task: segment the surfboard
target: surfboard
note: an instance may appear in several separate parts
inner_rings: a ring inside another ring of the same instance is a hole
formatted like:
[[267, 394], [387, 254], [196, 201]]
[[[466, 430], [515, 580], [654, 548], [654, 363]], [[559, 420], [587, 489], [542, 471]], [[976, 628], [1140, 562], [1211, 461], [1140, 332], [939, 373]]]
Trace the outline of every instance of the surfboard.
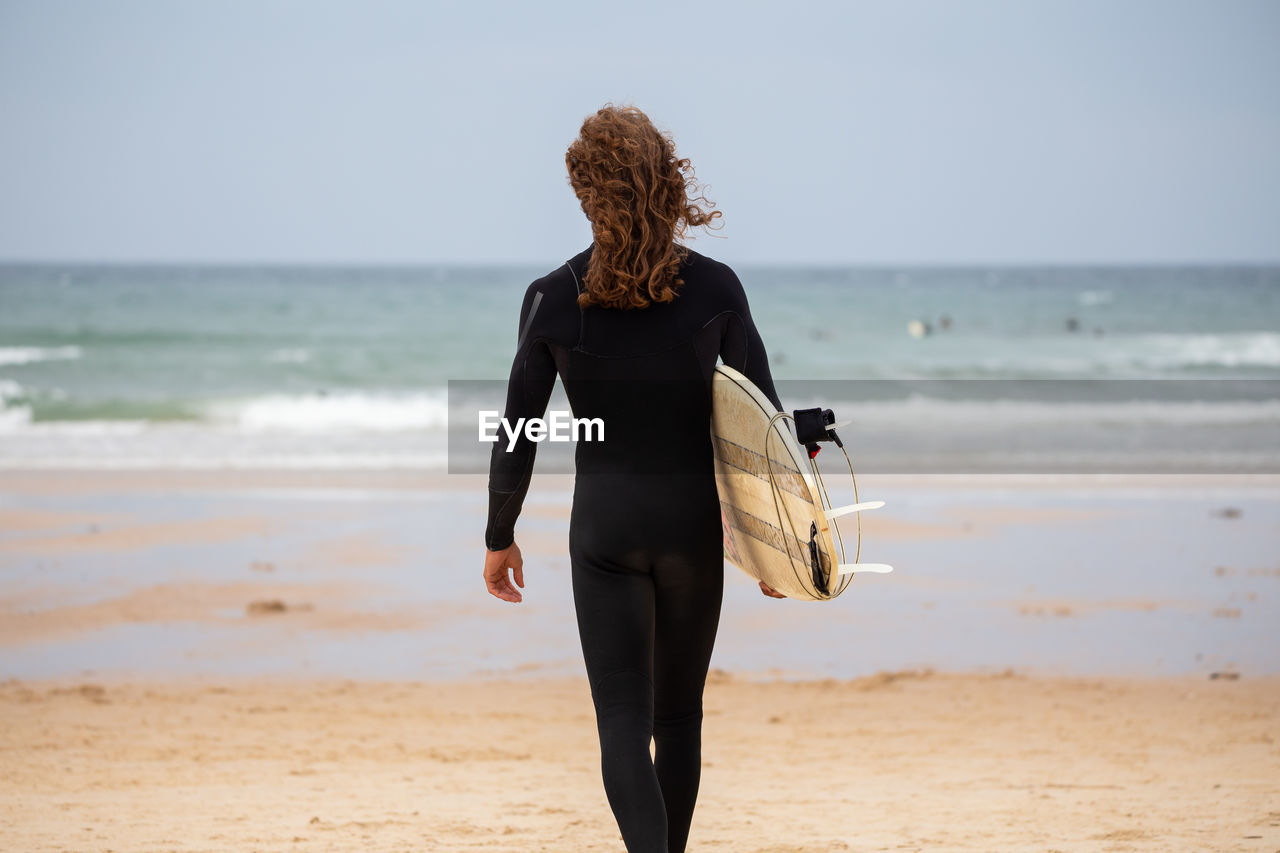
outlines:
[[823, 502], [824, 493], [807, 456], [788, 426], [789, 416], [779, 414], [767, 397], [738, 370], [719, 364], [713, 377], [711, 392], [711, 433], [724, 536], [724, 557], [747, 574], [791, 598], [806, 600], [832, 600], [847, 586], [848, 576], [856, 572], [887, 572], [892, 568], [883, 564], [841, 564], [842, 551], [834, 526], [837, 517], [884, 506], [879, 500], [831, 508]]

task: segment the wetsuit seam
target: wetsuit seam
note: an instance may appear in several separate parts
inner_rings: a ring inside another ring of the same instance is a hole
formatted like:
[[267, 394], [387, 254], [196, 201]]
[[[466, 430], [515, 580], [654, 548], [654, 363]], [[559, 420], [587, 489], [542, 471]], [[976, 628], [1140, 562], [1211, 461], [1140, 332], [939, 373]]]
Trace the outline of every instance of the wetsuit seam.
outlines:
[[[740, 313], [732, 309], [727, 309], [723, 314], [731, 315], [739, 321], [743, 328], [744, 335], [746, 334], [747, 322]], [[750, 346], [748, 345], [743, 347], [742, 373], [747, 374], [750, 358]]]
[[727, 316], [733, 316], [741, 319], [737, 312], [732, 309], [726, 309], [719, 312], [709, 319], [703, 326], [699, 328], [698, 333], [700, 333], [706, 329], [722, 317]]
[[599, 676], [596, 680], [596, 684], [599, 684], [612, 675], [624, 672], [633, 672], [642, 676], [650, 685], [654, 684], [653, 678], [643, 671], [634, 667], [620, 667], [611, 670]]
[[579, 312], [579, 334], [574, 350], [580, 350], [585, 333], [585, 311], [578, 301], [578, 297], [582, 294], [582, 287], [578, 275], [568, 260], [566, 260], [564, 265], [568, 268], [573, 278], [575, 287], [575, 303]]
[[[499, 508], [494, 520], [497, 522], [501, 522], [508, 506], [519, 490], [518, 488], [508, 493], [498, 492], [498, 494], [506, 494], [507, 497]], [[523, 483], [523, 476], [521, 480]], [[514, 540], [514, 533], [513, 535], [513, 542]]]
[[699, 710], [677, 714], [665, 715], [655, 714], [654, 721], [656, 726], [675, 726], [684, 723], [693, 722], [704, 717], [705, 711], [700, 709]]

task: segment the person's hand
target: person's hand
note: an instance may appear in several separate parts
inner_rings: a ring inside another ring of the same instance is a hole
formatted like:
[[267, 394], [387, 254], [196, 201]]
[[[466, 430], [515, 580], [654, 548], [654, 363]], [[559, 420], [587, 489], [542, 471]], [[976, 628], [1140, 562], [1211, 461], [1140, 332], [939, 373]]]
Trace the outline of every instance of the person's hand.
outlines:
[[764, 582], [759, 580], [759, 586], [763, 594], [770, 597], [779, 598], [787, 598], [784, 594], [778, 592]]
[[484, 567], [484, 577], [489, 593], [503, 600], [518, 603], [522, 601], [522, 593], [513, 586], [508, 574], [508, 567], [513, 570], [515, 584], [523, 589], [523, 559], [518, 545], [514, 541], [509, 547], [501, 551], [490, 551], [486, 549]]

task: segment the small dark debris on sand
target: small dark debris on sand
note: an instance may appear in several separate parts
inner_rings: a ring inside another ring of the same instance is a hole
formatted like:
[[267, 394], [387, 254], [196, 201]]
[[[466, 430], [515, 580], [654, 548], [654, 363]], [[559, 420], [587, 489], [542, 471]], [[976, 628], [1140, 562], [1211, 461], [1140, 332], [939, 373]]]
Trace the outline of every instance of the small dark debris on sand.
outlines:
[[1243, 516], [1242, 510], [1236, 507], [1225, 507], [1212, 512], [1214, 516], [1226, 519], [1237, 519]]
[[246, 607], [246, 613], [252, 616], [259, 615], [267, 615], [284, 613], [309, 612], [315, 609], [313, 604], [306, 602], [287, 604], [279, 599], [263, 599], [250, 602]]
[[1239, 680], [1240, 676], [1239, 672], [1223, 671], [1210, 673], [1209, 680]]
[[107, 691], [103, 686], [95, 684], [82, 684], [78, 686], [55, 688], [48, 691], [48, 695], [78, 695], [96, 704], [109, 704], [111, 700], [107, 699]]
[[259, 615], [281, 613], [287, 612], [288, 608], [284, 602], [278, 599], [272, 599], [268, 600], [256, 600], [249, 603], [246, 608], [246, 612], [250, 615]]

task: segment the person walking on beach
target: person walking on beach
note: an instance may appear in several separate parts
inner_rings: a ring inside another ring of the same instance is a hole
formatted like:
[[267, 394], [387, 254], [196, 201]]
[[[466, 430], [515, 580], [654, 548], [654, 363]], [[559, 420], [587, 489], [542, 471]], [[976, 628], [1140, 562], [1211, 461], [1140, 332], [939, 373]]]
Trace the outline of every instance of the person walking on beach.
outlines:
[[[677, 157], [670, 135], [659, 132], [641, 110], [609, 104], [586, 119], [566, 155], [570, 183], [593, 230], [592, 245], [528, 287], [519, 315], [517, 348], [509, 379], [504, 419], [543, 417], [558, 373], [576, 418], [600, 418], [605, 439], [578, 442], [569, 541], [572, 587], [580, 639], [597, 721], [604, 789], [629, 853], [680, 853], [686, 846], [700, 781], [703, 691], [719, 620], [724, 574], [721, 519], [710, 438], [710, 385], [717, 358], [742, 372], [782, 410], [741, 282], [730, 267], [678, 243], [689, 227], [708, 226], [720, 215], [703, 196], [692, 197], [693, 171], [689, 160]], [[529, 486], [537, 444], [522, 433], [510, 449], [505, 441], [495, 444], [491, 459], [484, 576], [489, 593], [510, 603], [522, 600], [523, 562], [513, 531]], [[784, 597], [761, 582], [764, 595]]]

